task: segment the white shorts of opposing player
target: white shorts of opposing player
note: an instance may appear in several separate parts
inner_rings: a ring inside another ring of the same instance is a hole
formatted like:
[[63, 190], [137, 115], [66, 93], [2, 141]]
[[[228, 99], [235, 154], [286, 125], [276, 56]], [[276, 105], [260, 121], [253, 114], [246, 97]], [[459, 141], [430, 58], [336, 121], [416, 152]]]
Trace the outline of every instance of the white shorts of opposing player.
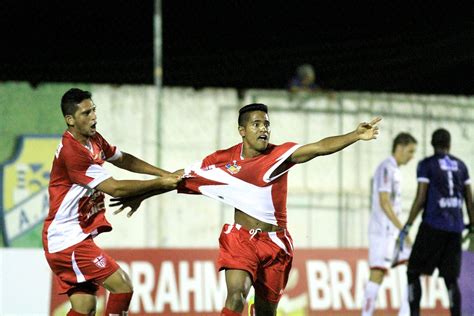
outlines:
[[[373, 232], [369, 233], [369, 265], [371, 269], [389, 270], [392, 266], [397, 251], [396, 242], [397, 236], [394, 231], [387, 231], [378, 233]], [[372, 316], [374, 312], [378, 293], [380, 285], [369, 280], [366, 285], [363, 305], [362, 306], [362, 316]], [[404, 288], [402, 291], [401, 305], [398, 316], [409, 316], [410, 314], [408, 299], [408, 289]], [[396, 263], [400, 264], [408, 260], [411, 252], [411, 247], [404, 245], [402, 251], [398, 253], [398, 259]]]

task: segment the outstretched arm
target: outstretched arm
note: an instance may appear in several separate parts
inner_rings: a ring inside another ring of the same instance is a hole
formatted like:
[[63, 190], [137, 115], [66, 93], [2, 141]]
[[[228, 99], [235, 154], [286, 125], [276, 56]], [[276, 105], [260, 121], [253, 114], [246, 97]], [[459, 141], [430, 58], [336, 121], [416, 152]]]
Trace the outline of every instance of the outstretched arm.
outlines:
[[349, 133], [343, 135], [328, 137], [317, 142], [305, 145], [297, 149], [289, 158], [292, 163], [304, 163], [318, 156], [331, 154], [341, 150], [359, 140], [368, 140], [375, 139], [378, 134], [378, 128], [377, 124], [381, 121], [382, 117], [376, 117], [370, 123], [364, 122], [359, 124], [355, 130]]
[[175, 189], [180, 181], [182, 180], [182, 176], [171, 174], [165, 176], [149, 180], [117, 180], [111, 177], [105, 180], [97, 185], [96, 189], [100, 191], [119, 198], [131, 196], [140, 195], [151, 191], [160, 190], [164, 190], [169, 191]]
[[[157, 189], [141, 194], [127, 197], [119, 198], [121, 197], [111, 199], [112, 204], [108, 205], [112, 207], [121, 206], [118, 210], [114, 211], [114, 215], [115, 215], [121, 212], [125, 209], [129, 207], [130, 211], [127, 213], [127, 217], [131, 217], [138, 209], [143, 201], [153, 196], [159, 195], [171, 191], [175, 188], [166, 189], [165, 187], [161, 189]], [[176, 171], [172, 175], [180, 178], [181, 180], [185, 170], [181, 169]]]
[[132, 172], [151, 175], [160, 176], [170, 175], [171, 173], [167, 171], [160, 168], [154, 166], [128, 153], [122, 152], [122, 156], [118, 159], [110, 162], [118, 167]]

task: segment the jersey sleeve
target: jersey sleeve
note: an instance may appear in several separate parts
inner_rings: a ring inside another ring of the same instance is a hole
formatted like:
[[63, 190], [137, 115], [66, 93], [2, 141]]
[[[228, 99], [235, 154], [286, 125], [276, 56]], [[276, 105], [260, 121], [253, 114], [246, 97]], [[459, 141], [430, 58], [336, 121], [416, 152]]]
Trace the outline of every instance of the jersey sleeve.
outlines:
[[81, 152], [77, 153], [73, 153], [70, 151], [64, 151], [63, 159], [66, 170], [70, 179], [73, 183], [88, 187], [92, 189], [105, 180], [111, 177], [107, 170], [101, 166], [95, 163], [91, 157]]
[[[297, 149], [302, 146], [298, 144], [293, 142], [288, 142], [278, 146], [274, 149], [269, 157], [270, 163], [269, 169], [264, 173], [263, 180], [268, 183], [275, 180], [289, 171], [289, 170], [296, 164], [287, 160]], [[278, 171], [280, 172], [275, 174], [275, 172], [283, 163], [287, 163], [284, 165], [284, 169]]]
[[102, 150], [103, 150], [105, 157], [104, 161], [105, 160], [111, 162], [109, 161], [114, 161], [122, 157], [122, 153], [116, 146], [112, 146], [109, 142], [98, 133], [97, 132], [96, 136]]
[[217, 152], [214, 153], [207, 156], [203, 159], [201, 164], [201, 168], [210, 168], [216, 164], [217, 160]]
[[376, 183], [376, 187], [378, 192], [386, 192], [391, 193], [392, 191], [393, 185], [392, 187], [394, 173], [392, 168], [391, 168], [386, 164], [381, 166], [379, 170], [377, 170], [376, 179], [375, 178]]
[[428, 167], [426, 161], [422, 161], [418, 164], [417, 169], [417, 181], [421, 183], [429, 183], [430, 181], [429, 172]]

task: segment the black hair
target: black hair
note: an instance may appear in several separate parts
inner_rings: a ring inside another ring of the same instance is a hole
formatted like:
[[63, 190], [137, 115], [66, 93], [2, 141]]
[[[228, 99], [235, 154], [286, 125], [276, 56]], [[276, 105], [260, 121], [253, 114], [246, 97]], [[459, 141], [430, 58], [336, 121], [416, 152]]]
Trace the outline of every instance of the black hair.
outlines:
[[438, 128], [440, 129], [435, 130], [432, 135], [431, 144], [435, 149], [449, 149], [450, 147], [451, 138], [450, 134], [447, 130], [443, 128]]
[[85, 91], [77, 88], [71, 88], [62, 96], [61, 101], [61, 108], [63, 115], [63, 116], [70, 115], [74, 115], [77, 109], [77, 105], [86, 99], [91, 99], [92, 95], [89, 91]]
[[265, 104], [257, 103], [254, 103], [246, 105], [239, 110], [238, 125], [240, 126], [244, 126], [247, 122], [249, 115], [250, 112], [257, 111], [262, 111], [266, 113], [268, 113], [268, 108]]
[[417, 144], [417, 140], [410, 134], [409, 133], [401, 132], [395, 138], [393, 142], [392, 149], [392, 153], [394, 153], [397, 146], [397, 145], [401, 145], [405, 146], [414, 143], [412, 144]]

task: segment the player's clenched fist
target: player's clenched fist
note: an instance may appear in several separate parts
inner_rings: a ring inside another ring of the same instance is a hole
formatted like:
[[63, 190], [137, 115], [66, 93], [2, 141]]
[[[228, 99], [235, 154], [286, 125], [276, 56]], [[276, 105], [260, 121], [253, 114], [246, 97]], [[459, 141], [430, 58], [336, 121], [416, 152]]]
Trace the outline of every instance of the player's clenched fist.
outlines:
[[162, 177], [161, 177], [159, 182], [160, 184], [159, 189], [164, 189], [169, 190], [176, 189], [178, 183], [182, 181], [182, 177], [179, 175], [174, 174], [170, 174]]

